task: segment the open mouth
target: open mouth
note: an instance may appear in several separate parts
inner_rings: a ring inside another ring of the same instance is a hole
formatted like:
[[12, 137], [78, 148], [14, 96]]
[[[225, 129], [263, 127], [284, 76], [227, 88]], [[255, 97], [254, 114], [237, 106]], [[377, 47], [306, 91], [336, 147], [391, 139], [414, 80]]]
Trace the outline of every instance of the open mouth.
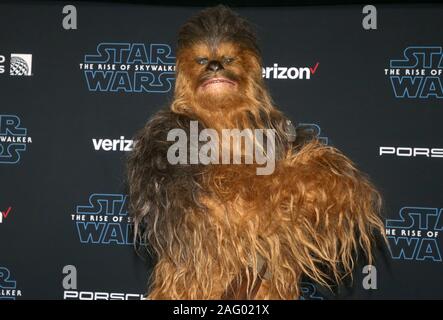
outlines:
[[228, 85], [235, 86], [236, 84], [235, 82], [226, 78], [221, 77], [217, 77], [215, 78], [211, 78], [205, 81], [201, 84], [201, 87], [204, 88], [211, 85]]

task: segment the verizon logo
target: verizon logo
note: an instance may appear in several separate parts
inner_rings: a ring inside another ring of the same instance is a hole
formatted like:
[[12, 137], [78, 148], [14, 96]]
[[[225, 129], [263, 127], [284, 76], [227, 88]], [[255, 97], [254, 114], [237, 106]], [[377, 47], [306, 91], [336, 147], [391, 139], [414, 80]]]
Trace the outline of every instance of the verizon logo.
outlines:
[[128, 140], [123, 136], [121, 136], [120, 139], [102, 139], [104, 138], [96, 139], [97, 138], [92, 139], [94, 149], [97, 151], [101, 150], [106, 151], [120, 151], [127, 152], [132, 151], [133, 145], [133, 140]]
[[318, 71], [319, 63], [318, 61], [314, 66], [298, 67], [292, 67], [280, 66], [275, 62], [272, 67], [262, 67], [262, 76], [266, 79], [287, 79], [291, 80], [296, 79], [306, 79], [308, 80]]
[[3, 220], [7, 218], [10, 213], [12, 209], [12, 207], [9, 207], [5, 210], [7, 211], [0, 211], [0, 223], [3, 223]]

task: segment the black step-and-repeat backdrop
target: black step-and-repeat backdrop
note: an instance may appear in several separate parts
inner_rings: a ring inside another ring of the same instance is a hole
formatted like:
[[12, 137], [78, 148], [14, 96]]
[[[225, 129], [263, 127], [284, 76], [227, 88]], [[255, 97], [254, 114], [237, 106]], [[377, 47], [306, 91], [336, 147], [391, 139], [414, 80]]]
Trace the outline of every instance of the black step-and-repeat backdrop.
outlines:
[[[134, 254], [124, 178], [125, 158], [132, 147], [132, 136], [154, 112], [171, 101], [174, 84], [175, 43], [178, 27], [200, 8], [88, 3], [74, 3], [77, 13], [77, 30], [63, 28], [63, 7], [69, 3], [28, 3], [0, 4], [0, 299], [140, 299], [144, 293], [153, 262]], [[341, 149], [369, 174], [384, 196], [386, 229], [391, 247], [387, 257], [379, 257], [375, 265], [377, 273], [368, 291], [360, 282], [365, 276], [365, 270], [356, 270], [356, 289], [348, 298], [443, 298], [442, 256], [443, 230], [443, 75], [443, 7], [436, 5], [381, 6], [377, 8], [377, 29], [364, 30], [362, 6], [249, 8], [243, 7], [236, 10], [256, 25], [263, 49], [265, 77], [275, 101], [296, 124], [310, 128], [325, 142]], [[303, 283], [305, 299], [324, 299], [313, 283]]]

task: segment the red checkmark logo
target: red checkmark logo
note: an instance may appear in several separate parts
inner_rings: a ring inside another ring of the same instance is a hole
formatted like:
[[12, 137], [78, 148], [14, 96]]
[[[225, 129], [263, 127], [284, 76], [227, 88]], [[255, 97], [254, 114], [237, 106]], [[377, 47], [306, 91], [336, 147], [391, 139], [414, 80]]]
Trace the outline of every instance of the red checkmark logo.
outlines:
[[317, 62], [313, 68], [311, 66], [310, 69], [311, 73], [314, 74], [315, 74], [316, 71], [319, 65], [319, 62]]
[[3, 217], [6, 219], [12, 208], [10, 207], [6, 210], [8, 211], [2, 212]]

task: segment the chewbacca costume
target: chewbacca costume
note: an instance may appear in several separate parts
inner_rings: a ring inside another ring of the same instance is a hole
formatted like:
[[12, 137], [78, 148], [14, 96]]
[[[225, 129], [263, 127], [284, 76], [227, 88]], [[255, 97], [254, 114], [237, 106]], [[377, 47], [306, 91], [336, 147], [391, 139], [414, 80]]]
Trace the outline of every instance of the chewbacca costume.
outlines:
[[[375, 234], [382, 232], [383, 225], [379, 217], [381, 197], [369, 180], [348, 158], [335, 148], [323, 144], [303, 132], [295, 131], [289, 120], [275, 107], [263, 81], [261, 58], [255, 35], [249, 23], [223, 5], [203, 10], [187, 22], [179, 31], [174, 98], [170, 107], [157, 113], [134, 138], [137, 142], [128, 162], [130, 212], [134, 220], [137, 242], [145, 243], [156, 258], [148, 299], [296, 299], [300, 297], [300, 279], [305, 277], [326, 287], [339, 283], [354, 270], [357, 255], [361, 252], [371, 265]], [[198, 121], [199, 129], [212, 128], [219, 132], [223, 129], [272, 129], [275, 133], [275, 171], [268, 175], [256, 175], [257, 164], [169, 164], [167, 157], [168, 148], [175, 142], [167, 140], [168, 131], [178, 127], [189, 133], [190, 120]]]

